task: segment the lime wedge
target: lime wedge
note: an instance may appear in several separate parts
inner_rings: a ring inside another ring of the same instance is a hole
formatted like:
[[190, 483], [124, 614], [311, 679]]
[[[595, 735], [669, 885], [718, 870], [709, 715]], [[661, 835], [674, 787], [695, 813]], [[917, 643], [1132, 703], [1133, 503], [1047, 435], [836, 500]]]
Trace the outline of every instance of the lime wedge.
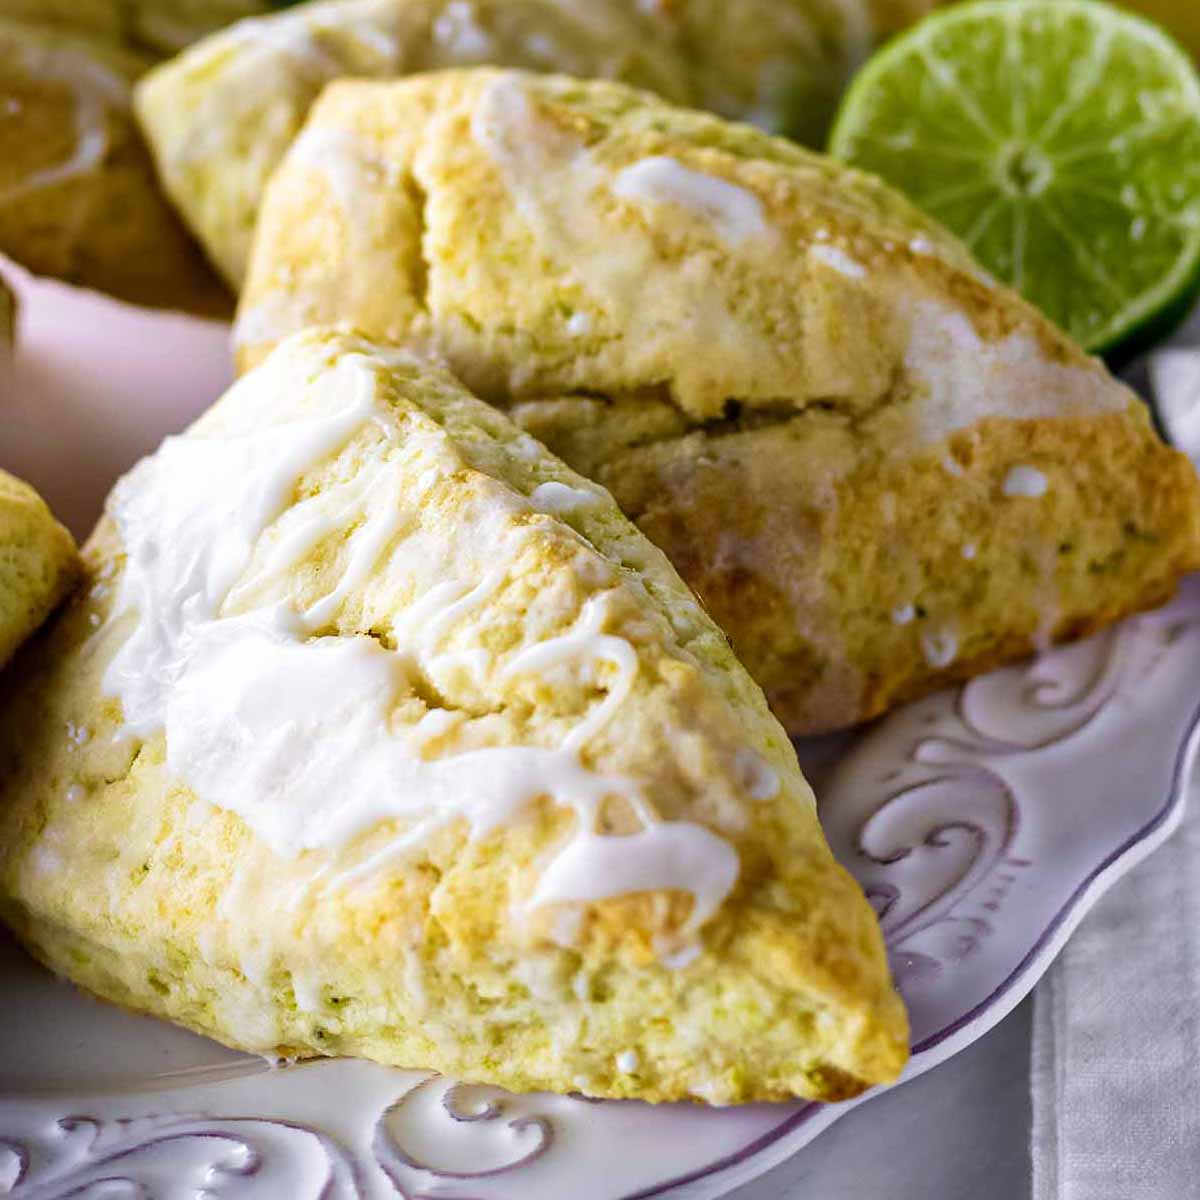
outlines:
[[1012, 285], [1089, 349], [1124, 358], [1160, 336], [1184, 314], [1200, 287], [1200, 80], [1189, 57], [1157, 25], [1095, 0], [978, 0], [939, 11], [894, 41], [866, 65], [845, 96], [831, 136], [832, 154], [889, 181], [962, 238], [987, 270]]

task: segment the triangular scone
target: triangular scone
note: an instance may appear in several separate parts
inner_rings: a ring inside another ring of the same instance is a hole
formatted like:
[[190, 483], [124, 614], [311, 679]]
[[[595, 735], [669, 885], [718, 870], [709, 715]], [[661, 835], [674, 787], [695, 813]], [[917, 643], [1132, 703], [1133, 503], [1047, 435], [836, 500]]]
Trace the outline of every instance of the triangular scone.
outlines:
[[136, 304], [180, 308], [206, 315], [226, 315], [233, 300], [209, 267], [161, 192], [131, 109], [131, 84], [154, 60], [151, 56], [91, 32], [82, 13], [79, 30], [9, 19], [7, 6], [0, 0], [0, 251], [35, 272], [104, 291]]
[[138, 87], [136, 105], [166, 190], [229, 283], [238, 288], [244, 280], [255, 220], [267, 181], [325, 83], [340, 77], [396, 78], [425, 71], [483, 63], [622, 80], [670, 98], [795, 135], [823, 138], [828, 117], [846, 79], [879, 40], [932, 7], [932, 0], [760, 0], [738, 0], [736, 19], [723, 0], [339, 0], [335, 3], [311, 3], [222, 31], [151, 73]]
[[879, 181], [751, 129], [675, 108], [620, 85], [480, 69], [388, 84], [340, 83], [326, 92], [269, 188], [237, 329], [244, 364], [286, 332], [310, 322], [347, 321], [375, 336], [437, 349], [478, 394], [503, 407], [577, 470], [603, 484], [697, 591], [790, 731], [808, 732], [848, 725], [949, 680], [968, 676], [1053, 639], [1077, 635], [1169, 596], [1180, 573], [1200, 565], [1200, 493], [1190, 463], [1158, 440], [1142, 403], [1012, 292], [985, 279], [963, 248]]
[[[41, 497], [24, 482], [0, 469], [0, 667], [7, 663], [20, 644], [39, 627], [62, 600], [78, 577], [79, 563], [75, 544], [69, 533], [55, 518]], [[4, 347], [0, 343], [0, 373], [6, 369], [3, 360]], [[5, 294], [0, 290], [0, 305]]]
[[387, 78], [481, 62], [598, 77], [618, 77], [684, 102], [689, 101], [688, 62], [661, 21], [652, 20], [635, 0], [445, 0], [338, 0], [332, 3], [311, 3], [222, 31], [153, 71], [137, 88], [136, 105], [164, 187], [227, 281], [237, 289], [244, 280], [254, 225], [266, 183], [326, 82], [345, 76]]
[[440, 370], [352, 337], [312, 332], [285, 344], [182, 437], [169, 440], [118, 484], [86, 555], [91, 581], [10, 689], [0, 727], [0, 910], [39, 958], [95, 993], [263, 1054], [351, 1054], [503, 1085], [655, 1100], [695, 1097], [721, 1102], [808, 1096], [835, 1099], [896, 1076], [906, 1057], [906, 1023], [871, 906], [829, 853], [789, 742], [722, 636], [656, 549], [619, 512], [609, 494], [575, 474]]

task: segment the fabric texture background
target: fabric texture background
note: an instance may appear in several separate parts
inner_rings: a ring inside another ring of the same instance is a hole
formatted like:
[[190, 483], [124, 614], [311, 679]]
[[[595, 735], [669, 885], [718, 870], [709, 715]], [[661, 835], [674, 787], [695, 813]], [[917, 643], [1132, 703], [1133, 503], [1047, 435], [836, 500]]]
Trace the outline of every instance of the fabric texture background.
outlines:
[[[1031, 1054], [1033, 1200], [1176, 1200], [1197, 1194], [1200, 1139], [1200, 788], [1194, 778], [1184, 823], [1170, 841], [1113, 888], [1088, 915], [1035, 991]], [[1200, 460], [1200, 310], [1168, 348], [1132, 381], [1157, 401], [1160, 417], [1173, 441]]]
[[1200, 862], [1200, 798], [1194, 785], [1184, 823], [1173, 838], [1113, 889], [1085, 919], [1035, 993], [1031, 1059], [1033, 1200], [1175, 1200], [1195, 1194], [1200, 1148]]

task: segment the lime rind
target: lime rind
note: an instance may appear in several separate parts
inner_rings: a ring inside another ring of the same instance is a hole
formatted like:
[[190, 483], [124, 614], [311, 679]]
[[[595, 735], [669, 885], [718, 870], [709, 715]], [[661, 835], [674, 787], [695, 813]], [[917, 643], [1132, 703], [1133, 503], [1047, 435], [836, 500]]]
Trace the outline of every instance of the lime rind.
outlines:
[[[979, 0], [939, 11], [884, 47], [858, 74], [844, 98], [829, 139], [832, 154], [883, 176], [958, 234], [989, 269], [1045, 308], [1091, 350], [1129, 357], [1185, 314], [1200, 285], [1200, 79], [1186, 53], [1153, 22], [1094, 0]], [[1054, 51], [1073, 68], [1066, 81], [1043, 66], [1056, 58], [1024, 43], [1038, 21], [1060, 41]], [[1006, 192], [996, 172], [1009, 169], [1036, 196]], [[1172, 155], [1182, 166], [1164, 193], [1163, 159]], [[967, 42], [972, 52], [968, 60], [947, 53], [947, 47]], [[1070, 271], [1049, 272], [1036, 255], [1070, 266]], [[1036, 152], [1006, 162], [1005, 153], [1032, 144]], [[1105, 87], [1117, 55], [1121, 86]], [[1038, 171], [1049, 172], [1044, 193], [1037, 194]], [[1137, 156], [1149, 159], [1149, 171], [1137, 171]], [[1078, 303], [1084, 293], [1095, 298], [1089, 306]], [[1130, 165], [1123, 179], [1118, 154]], [[930, 179], [947, 182], [930, 191]]]

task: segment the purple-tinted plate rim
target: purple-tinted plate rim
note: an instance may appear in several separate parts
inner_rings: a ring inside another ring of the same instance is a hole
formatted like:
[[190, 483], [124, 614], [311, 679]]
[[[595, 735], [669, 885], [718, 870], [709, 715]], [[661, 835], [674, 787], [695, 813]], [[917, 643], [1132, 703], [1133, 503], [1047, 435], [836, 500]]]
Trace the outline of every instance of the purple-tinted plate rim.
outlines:
[[[967, 1012], [912, 1047], [910, 1063], [901, 1081], [907, 1082], [951, 1057], [959, 1047], [947, 1046], [970, 1026], [977, 1038], [995, 1026], [1030, 993], [1083, 916], [1109, 888], [1170, 836], [1185, 812], [1189, 780], [1200, 746], [1200, 699], [1191, 712], [1173, 766], [1165, 801], [1146, 823], [1100, 861], [1077, 886], [1020, 961], [996, 988]], [[827, 1117], [822, 1128], [881, 1091], [875, 1090], [852, 1102], [834, 1107], [812, 1101], [742, 1148], [705, 1167], [649, 1185], [617, 1200], [651, 1200], [685, 1185], [696, 1183], [745, 1163], [821, 1115]], [[767, 1161], [759, 1172], [731, 1183], [738, 1187], [777, 1164]]]

